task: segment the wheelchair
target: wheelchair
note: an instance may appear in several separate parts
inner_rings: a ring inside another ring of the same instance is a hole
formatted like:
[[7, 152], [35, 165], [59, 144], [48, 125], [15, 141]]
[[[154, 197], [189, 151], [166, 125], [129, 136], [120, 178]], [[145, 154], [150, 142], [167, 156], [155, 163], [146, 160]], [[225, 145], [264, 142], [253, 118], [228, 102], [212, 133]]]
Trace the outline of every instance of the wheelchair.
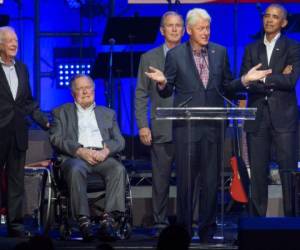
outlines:
[[[60, 239], [65, 240], [71, 239], [72, 229], [73, 222], [72, 224], [71, 210], [67, 186], [63, 178], [59, 159], [52, 159], [49, 163], [47, 167], [43, 166], [43, 168], [39, 167], [34, 169], [44, 169], [40, 199], [40, 204], [38, 214], [38, 224], [41, 230], [45, 234], [49, 234], [50, 230], [57, 228], [59, 229]], [[88, 199], [89, 204], [92, 211], [91, 216], [92, 225], [101, 222], [101, 216], [104, 212], [104, 210], [99, 203], [105, 199], [105, 181], [99, 176], [92, 176], [88, 176], [88, 183], [87, 187]], [[119, 218], [115, 232], [116, 239], [127, 239], [131, 236], [132, 214], [132, 196], [128, 174], [126, 176], [125, 199], [125, 214]]]

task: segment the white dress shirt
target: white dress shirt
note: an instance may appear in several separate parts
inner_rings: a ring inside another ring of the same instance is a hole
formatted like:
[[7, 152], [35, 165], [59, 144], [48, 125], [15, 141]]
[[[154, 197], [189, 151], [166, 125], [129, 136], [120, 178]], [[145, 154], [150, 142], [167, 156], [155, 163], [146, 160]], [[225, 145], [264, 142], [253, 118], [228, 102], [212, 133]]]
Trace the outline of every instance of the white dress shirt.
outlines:
[[267, 53], [268, 65], [269, 65], [272, 53], [274, 49], [275, 45], [281, 34], [282, 33], [278, 33], [272, 40], [270, 43], [266, 38], [266, 34], [264, 37], [264, 43], [266, 47]]
[[0, 58], [0, 62], [5, 74], [7, 80], [13, 97], [15, 101], [17, 95], [18, 83], [18, 79], [17, 74], [15, 68], [15, 61], [10, 65], [5, 64], [1, 57]]
[[94, 110], [96, 105], [95, 104], [95, 103], [89, 107], [85, 109], [84, 109], [77, 103], [75, 103], [77, 108], [78, 124], [78, 142], [84, 146], [85, 147], [93, 147], [102, 148], [103, 146], [103, 142], [102, 144], [103, 139], [99, 128], [97, 122]]

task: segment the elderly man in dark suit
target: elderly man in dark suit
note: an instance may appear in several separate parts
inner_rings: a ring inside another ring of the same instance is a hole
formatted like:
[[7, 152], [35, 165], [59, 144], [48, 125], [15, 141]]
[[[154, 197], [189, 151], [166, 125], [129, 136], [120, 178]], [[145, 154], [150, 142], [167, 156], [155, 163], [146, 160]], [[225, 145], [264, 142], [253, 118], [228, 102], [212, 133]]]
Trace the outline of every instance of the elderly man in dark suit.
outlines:
[[106, 189], [105, 211], [113, 216], [118, 216], [125, 212], [125, 178], [126, 174], [125, 169], [121, 163], [113, 157], [124, 148], [125, 143], [116, 120], [116, 116], [114, 111], [105, 107], [95, 105], [94, 96], [95, 98], [94, 82], [89, 76], [83, 75], [77, 75], [71, 81], [72, 93], [75, 103], [68, 103], [61, 106], [53, 111], [53, 124], [50, 129], [50, 141], [53, 146], [62, 160], [62, 169], [63, 175], [67, 183], [71, 198], [71, 208], [72, 214], [77, 220], [84, 240], [89, 241], [93, 239], [93, 235], [90, 226], [89, 211], [87, 195], [87, 175], [97, 175], [101, 176], [105, 179]]
[[42, 127], [46, 129], [49, 125], [48, 120], [40, 111], [37, 103], [33, 99], [30, 88], [28, 71], [25, 65], [15, 58], [18, 48], [18, 39], [13, 27], [0, 27], [0, 61], [1, 65], [0, 70], [0, 168], [5, 166], [7, 174], [8, 191], [7, 196], [7, 205], [8, 215], [7, 220], [8, 236], [13, 237], [24, 237], [24, 229], [22, 221], [23, 213], [22, 207], [24, 191], [24, 169], [26, 152], [28, 145], [28, 120], [25, 118], [29, 115]]
[[247, 121], [245, 124], [245, 130], [247, 134], [251, 172], [251, 196], [250, 211], [253, 216], [266, 216], [268, 197], [268, 169], [271, 158], [271, 145], [273, 145], [275, 155], [273, 155], [279, 166], [282, 185], [284, 210], [285, 216], [293, 216], [293, 210], [290, 172], [297, 168], [298, 154], [298, 109], [296, 93], [296, 85], [300, 75], [300, 45], [297, 41], [292, 40], [281, 34], [281, 30], [287, 25], [287, 12], [283, 6], [276, 4], [271, 4], [266, 10], [263, 19], [263, 24], [265, 33], [263, 38], [250, 44], [246, 47], [242, 63], [241, 72], [242, 76], [252, 67], [259, 63], [263, 69], [269, 69], [273, 72], [261, 81], [251, 81], [244, 75], [241, 80], [236, 80], [234, 86], [235, 90], [247, 90], [249, 99], [248, 102], [248, 107], [257, 107], [257, 115], [255, 121]]
[[[190, 37], [189, 41], [178, 46], [168, 52], [165, 65], [164, 74], [159, 70], [153, 67], [149, 67], [149, 71], [145, 74], [157, 83], [157, 87], [160, 95], [164, 97], [171, 96], [175, 88], [174, 106], [177, 106], [189, 99], [188, 107], [224, 107], [224, 98], [222, 93], [231, 85], [232, 78], [226, 49], [220, 45], [215, 43], [209, 42], [211, 17], [204, 9], [196, 8], [189, 11], [186, 18], [186, 30]], [[188, 172], [186, 168], [188, 160], [186, 128], [185, 122], [174, 122], [175, 158], [177, 173], [177, 213], [178, 223], [188, 224], [189, 219], [192, 215], [187, 212], [188, 202], [188, 181], [191, 181], [192, 193], [195, 187], [195, 178], [200, 174], [201, 187], [199, 221], [199, 235], [202, 242], [210, 241], [215, 226], [216, 214], [216, 206], [219, 174], [218, 161], [218, 146], [220, 142], [220, 122], [214, 121], [195, 121], [191, 122], [191, 154], [190, 158], [191, 174], [191, 180], [188, 179]], [[251, 77], [260, 76], [254, 68]]]
[[[156, 83], [147, 77], [144, 72], [148, 70], [150, 65], [162, 70], [164, 69], [165, 58], [167, 51], [180, 44], [181, 39], [184, 33], [184, 22], [181, 16], [177, 12], [169, 11], [162, 15], [160, 31], [165, 40], [164, 44], [145, 53], [141, 57], [138, 73], [135, 102], [135, 110], [140, 140], [145, 145], [151, 146], [152, 178], [152, 199], [154, 226], [160, 231], [169, 224], [167, 214], [168, 210], [169, 188], [171, 169], [174, 158], [174, 146], [172, 140], [172, 125], [171, 121], [159, 121], [155, 119], [155, 112], [157, 107], [172, 107], [173, 103], [173, 96], [166, 98], [161, 98], [156, 89]], [[149, 126], [148, 117], [148, 113], [149, 101], [151, 106], [151, 113], [150, 118], [151, 126]]]
[[[158, 82], [158, 87], [160, 95], [164, 97], [171, 96], [175, 87], [176, 93], [174, 99], [174, 105], [175, 107], [189, 98], [193, 97], [187, 105], [189, 107], [224, 107], [224, 101], [221, 95], [225, 87], [232, 79], [226, 48], [214, 43], [209, 42], [210, 32], [210, 15], [203, 9], [193, 9], [188, 12], [186, 19], [186, 30], [190, 37], [189, 41], [178, 46], [168, 52], [165, 65], [164, 74], [151, 67], [149, 72], [146, 73], [149, 77]], [[208, 232], [212, 229], [215, 223], [218, 180], [219, 173], [217, 159], [218, 145], [220, 137], [220, 123], [211, 121], [202, 121], [198, 122], [192, 122], [191, 165], [191, 179], [192, 190], [194, 190], [195, 178], [200, 172], [201, 180], [200, 213], [199, 231], [201, 241], [207, 241], [209, 236]], [[177, 216], [178, 222], [187, 225], [188, 216], [192, 216], [186, 212], [188, 201], [187, 196], [188, 179], [186, 166], [188, 154], [186, 149], [188, 141], [186, 134], [186, 127], [184, 122], [174, 122], [175, 156], [177, 172]]]

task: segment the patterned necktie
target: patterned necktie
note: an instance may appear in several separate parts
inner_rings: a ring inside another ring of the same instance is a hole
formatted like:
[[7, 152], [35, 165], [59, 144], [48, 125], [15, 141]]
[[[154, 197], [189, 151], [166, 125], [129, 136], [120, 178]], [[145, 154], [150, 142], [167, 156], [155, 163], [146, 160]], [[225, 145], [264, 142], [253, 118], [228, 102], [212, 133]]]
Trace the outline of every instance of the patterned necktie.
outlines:
[[193, 51], [193, 54], [198, 72], [201, 80], [204, 86], [204, 88], [206, 88], [208, 83], [209, 77], [208, 58], [207, 50], [205, 49], [200, 50], [202, 51]]

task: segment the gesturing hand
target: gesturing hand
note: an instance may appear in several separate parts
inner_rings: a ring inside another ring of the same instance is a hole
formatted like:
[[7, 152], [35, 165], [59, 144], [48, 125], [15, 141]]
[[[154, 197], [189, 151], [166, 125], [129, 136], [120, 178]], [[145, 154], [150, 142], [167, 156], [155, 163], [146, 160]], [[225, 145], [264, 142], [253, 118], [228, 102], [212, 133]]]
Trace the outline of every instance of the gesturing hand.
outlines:
[[146, 76], [150, 78], [151, 80], [156, 81], [158, 85], [162, 88], [164, 87], [167, 81], [163, 73], [163, 72], [158, 69], [151, 66], [150, 65], [148, 73], [147, 71], [146, 73], [145, 71]]
[[242, 76], [242, 83], [247, 86], [248, 85], [253, 81], [261, 80], [268, 76], [268, 75], [272, 73], [272, 69], [262, 70], [257, 70], [263, 65], [260, 63], [258, 64], [249, 70], [246, 74]]

